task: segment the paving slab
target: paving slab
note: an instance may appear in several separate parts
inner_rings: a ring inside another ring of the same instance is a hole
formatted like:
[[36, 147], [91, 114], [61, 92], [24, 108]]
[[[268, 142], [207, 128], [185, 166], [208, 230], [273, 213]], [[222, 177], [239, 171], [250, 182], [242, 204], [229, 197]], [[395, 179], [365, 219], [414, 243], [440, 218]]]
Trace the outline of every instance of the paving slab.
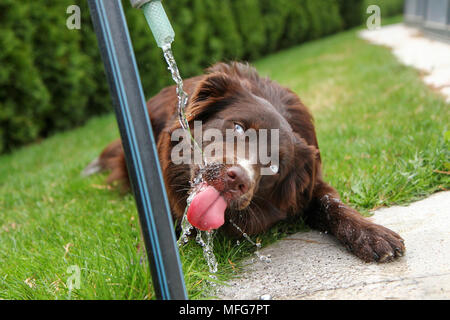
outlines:
[[392, 49], [392, 53], [404, 64], [419, 69], [425, 73], [423, 79], [425, 83], [439, 91], [445, 98], [447, 102], [450, 102], [450, 43], [439, 41], [425, 37], [419, 29], [407, 26], [401, 23], [382, 27], [376, 30], [364, 30], [359, 33], [360, 37], [367, 40], [372, 43], [387, 46]]
[[216, 294], [220, 299], [258, 299], [262, 296], [274, 299], [450, 299], [450, 190], [433, 194], [429, 198], [404, 206], [396, 206], [377, 210], [370, 219], [376, 223], [381, 224], [399, 233], [405, 239], [406, 255], [393, 262], [387, 263], [366, 263], [351, 254], [333, 236], [315, 231], [301, 232], [290, 236], [262, 249], [260, 254], [271, 255], [271, 262], [262, 262], [257, 259], [250, 258], [244, 262], [245, 268], [238, 278], [231, 281], [225, 286], [219, 288]]

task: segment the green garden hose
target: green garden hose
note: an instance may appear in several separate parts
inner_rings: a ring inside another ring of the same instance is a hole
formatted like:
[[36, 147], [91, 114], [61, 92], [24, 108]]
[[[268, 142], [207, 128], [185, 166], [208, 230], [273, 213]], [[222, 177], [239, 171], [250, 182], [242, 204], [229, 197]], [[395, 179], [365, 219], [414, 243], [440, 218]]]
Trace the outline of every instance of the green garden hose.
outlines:
[[142, 9], [145, 17], [156, 41], [158, 46], [164, 50], [171, 46], [171, 44], [174, 40], [175, 34], [160, 0], [130, 0], [131, 4], [133, 7]]

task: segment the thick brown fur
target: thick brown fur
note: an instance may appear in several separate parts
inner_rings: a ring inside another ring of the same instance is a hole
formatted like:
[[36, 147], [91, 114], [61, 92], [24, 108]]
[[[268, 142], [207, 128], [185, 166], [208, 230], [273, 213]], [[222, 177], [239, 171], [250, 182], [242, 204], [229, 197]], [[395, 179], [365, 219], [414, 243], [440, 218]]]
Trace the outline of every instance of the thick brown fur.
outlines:
[[[229, 222], [230, 217], [245, 233], [254, 234], [263, 232], [277, 222], [291, 216], [303, 216], [306, 222], [314, 228], [329, 232], [335, 236], [351, 251], [365, 261], [388, 261], [403, 254], [405, 250], [402, 238], [391, 230], [370, 222], [353, 209], [340, 201], [337, 191], [323, 181], [321, 169], [321, 159], [312, 116], [295, 93], [266, 78], [259, 77], [255, 69], [246, 64], [236, 62], [227, 64], [219, 63], [208, 69], [206, 74], [185, 80], [184, 85], [189, 97], [186, 113], [191, 127], [194, 120], [200, 120], [212, 126], [216, 123], [223, 123], [237, 115], [247, 128], [281, 128], [280, 142], [280, 172], [273, 176], [258, 178], [253, 197], [247, 208], [241, 211], [230, 208], [226, 211], [226, 222], [220, 229], [231, 235], [240, 235]], [[174, 219], [180, 219], [184, 212], [192, 175], [192, 168], [186, 164], [176, 165], [171, 160], [171, 150], [177, 142], [171, 140], [171, 133], [180, 127], [176, 114], [177, 97], [175, 87], [171, 86], [165, 89], [148, 101], [147, 105], [158, 149], [165, 184]], [[124, 187], [130, 187], [121, 143], [118, 139], [105, 148], [99, 159], [102, 168], [112, 170], [107, 182], [119, 181]]]

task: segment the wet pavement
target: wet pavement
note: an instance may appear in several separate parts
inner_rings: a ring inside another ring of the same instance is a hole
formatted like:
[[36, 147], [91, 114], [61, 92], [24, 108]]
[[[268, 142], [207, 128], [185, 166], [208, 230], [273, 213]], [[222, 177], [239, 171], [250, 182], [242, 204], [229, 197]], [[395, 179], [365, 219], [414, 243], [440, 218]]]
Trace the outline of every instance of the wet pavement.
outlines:
[[381, 224], [397, 232], [405, 239], [406, 255], [393, 262], [384, 264], [363, 262], [350, 253], [330, 235], [314, 231], [297, 233], [261, 250], [261, 254], [271, 255], [271, 263], [257, 261], [251, 264], [251, 258], [247, 261], [243, 272], [226, 286], [219, 289], [216, 295], [222, 299], [258, 299], [262, 297], [274, 299], [450, 299], [450, 191], [436, 193], [426, 199], [408, 205], [378, 209], [370, 219], [376, 223]]

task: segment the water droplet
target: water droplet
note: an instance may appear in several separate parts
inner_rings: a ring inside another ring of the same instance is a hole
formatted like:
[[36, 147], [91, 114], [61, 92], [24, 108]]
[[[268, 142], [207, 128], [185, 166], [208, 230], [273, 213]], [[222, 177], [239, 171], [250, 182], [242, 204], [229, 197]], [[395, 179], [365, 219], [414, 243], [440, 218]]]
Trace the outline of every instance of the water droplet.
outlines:
[[273, 173], [277, 173], [279, 169], [280, 168], [276, 165], [272, 165], [269, 167], [270, 169]]
[[[265, 262], [270, 263], [271, 261], [270, 255], [265, 256], [260, 254], [259, 250], [261, 247], [262, 246], [260, 242], [255, 243], [247, 234], [248, 233], [244, 233], [240, 227], [234, 223], [232, 219], [229, 219], [230, 223], [239, 231], [241, 232], [243, 237], [253, 245], [257, 247], [256, 248], [255, 254], [258, 258], [261, 261]], [[253, 258], [252, 260], [252, 264], [254, 262]]]

